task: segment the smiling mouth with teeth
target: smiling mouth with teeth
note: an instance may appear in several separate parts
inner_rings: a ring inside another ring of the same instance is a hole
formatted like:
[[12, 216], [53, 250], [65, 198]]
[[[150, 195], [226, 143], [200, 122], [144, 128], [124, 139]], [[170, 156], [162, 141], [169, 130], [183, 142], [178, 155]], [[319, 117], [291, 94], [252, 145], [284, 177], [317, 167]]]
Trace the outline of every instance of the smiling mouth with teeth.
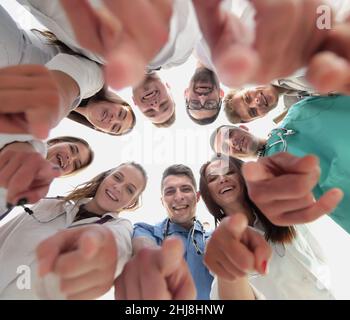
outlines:
[[263, 98], [264, 103], [267, 108], [268, 106], [268, 101], [264, 94], [262, 92], [261, 95]]
[[181, 206], [173, 206], [172, 209], [176, 211], [187, 209], [189, 206], [190, 205], [183, 205]]
[[57, 154], [56, 157], [58, 161], [59, 165], [63, 170], [65, 166], [65, 165], [63, 161], [63, 157], [59, 154]]
[[226, 187], [220, 190], [219, 192], [220, 194], [224, 194], [228, 192], [232, 191], [236, 188], [232, 186], [229, 187]]
[[107, 189], [105, 192], [108, 197], [112, 200], [118, 202], [119, 200], [114, 194]]
[[194, 91], [198, 94], [208, 94], [212, 92], [213, 91], [213, 87], [211, 86], [207, 86], [201, 85], [203, 86], [196, 86]]
[[143, 96], [142, 99], [144, 101], [152, 100], [153, 99], [158, 95], [159, 91], [157, 90], [154, 90], [150, 91]]

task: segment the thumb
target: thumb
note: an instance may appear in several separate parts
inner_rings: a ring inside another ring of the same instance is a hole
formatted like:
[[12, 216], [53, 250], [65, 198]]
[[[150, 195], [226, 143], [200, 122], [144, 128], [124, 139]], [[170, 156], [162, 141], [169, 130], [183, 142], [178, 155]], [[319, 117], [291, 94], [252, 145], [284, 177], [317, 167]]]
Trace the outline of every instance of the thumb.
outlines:
[[54, 105], [41, 106], [34, 109], [28, 109], [26, 112], [26, 118], [28, 122], [28, 126], [31, 134], [39, 139], [43, 140], [47, 138], [51, 129], [56, 125], [57, 125], [59, 116], [58, 115], [59, 109], [58, 105], [52, 104]]
[[269, 157], [265, 157], [261, 159], [256, 162], [249, 162], [243, 165], [242, 172], [244, 177], [247, 182], [256, 182], [270, 179], [276, 176], [279, 176], [283, 174], [309, 174], [312, 172], [318, 173], [320, 169], [319, 168], [319, 161], [317, 157], [312, 155], [308, 155], [302, 158], [292, 155], [286, 152], [281, 152]]
[[269, 179], [275, 176], [270, 172], [266, 166], [259, 162], [248, 162], [243, 165], [242, 169], [242, 173], [244, 178], [247, 182], [255, 182]]
[[236, 240], [241, 240], [242, 237], [248, 225], [248, 220], [247, 218], [244, 214], [238, 213], [230, 217], [224, 219], [222, 223], [224, 224], [224, 226]]
[[41, 140], [44, 140], [48, 138], [51, 127], [49, 124], [44, 121], [30, 121], [30, 119], [28, 119], [29, 125], [28, 123], [29, 128], [29, 132], [35, 137]]
[[242, 85], [250, 81], [253, 77], [257, 69], [258, 65], [258, 58], [256, 54], [252, 49], [245, 45], [236, 43], [237, 44], [232, 44], [223, 50], [224, 49], [217, 50], [213, 57], [213, 61], [217, 70], [218, 76], [223, 84], [230, 87], [237, 87]]
[[163, 242], [159, 257], [158, 265], [159, 265], [161, 273], [166, 277], [171, 275], [180, 265], [183, 259], [184, 249], [183, 245], [182, 240], [174, 237], [169, 237]]
[[39, 277], [43, 277], [47, 274], [53, 271], [56, 259], [57, 259], [60, 253], [61, 249], [64, 245], [65, 241], [63, 233], [59, 233], [45, 240], [39, 244], [36, 250], [36, 254], [38, 263], [38, 273]]
[[45, 166], [41, 169], [39, 171], [37, 175], [36, 180], [45, 181], [51, 181], [56, 178], [61, 176], [63, 172], [62, 171], [60, 167], [56, 165], [52, 165], [50, 162], [47, 166]]
[[86, 231], [82, 233], [78, 242], [78, 248], [80, 251], [83, 257], [89, 260], [95, 257], [101, 248], [104, 246], [105, 242], [105, 237], [101, 230], [97, 229], [98, 228], [94, 228], [92, 229], [86, 230]]

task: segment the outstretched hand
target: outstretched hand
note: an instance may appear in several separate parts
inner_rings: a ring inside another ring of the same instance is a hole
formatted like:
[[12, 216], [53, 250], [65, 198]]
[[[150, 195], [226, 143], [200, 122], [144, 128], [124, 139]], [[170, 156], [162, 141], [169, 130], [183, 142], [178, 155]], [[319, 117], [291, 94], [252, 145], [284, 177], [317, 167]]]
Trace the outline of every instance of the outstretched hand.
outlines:
[[272, 156], [262, 158], [255, 162], [244, 163], [243, 172], [250, 198], [272, 223], [279, 226], [290, 226], [296, 224], [302, 224], [311, 222], [326, 214], [330, 214], [337, 206], [342, 199], [343, 193], [340, 189], [334, 188], [329, 190], [316, 201], [312, 192], [320, 177], [320, 170], [318, 158], [314, 156], [308, 156], [301, 158], [292, 155], [288, 153], [279, 153]]
[[106, 61], [106, 81], [117, 90], [130, 85], [135, 85], [142, 81], [146, 67], [161, 49], [167, 41], [169, 30], [170, 20], [172, 13], [172, 0], [120, 0], [116, 1], [112, 0], [103, 0], [104, 7], [98, 9], [91, 6], [88, 0], [73, 1], [69, 0], [60, 0], [63, 6], [74, 30], [77, 39], [82, 46], [102, 56]]

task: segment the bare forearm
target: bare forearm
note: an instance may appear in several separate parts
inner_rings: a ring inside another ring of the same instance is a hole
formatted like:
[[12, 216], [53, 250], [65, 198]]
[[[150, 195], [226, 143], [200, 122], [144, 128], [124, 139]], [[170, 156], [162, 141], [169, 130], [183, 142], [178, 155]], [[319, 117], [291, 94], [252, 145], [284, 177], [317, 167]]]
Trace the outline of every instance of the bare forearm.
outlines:
[[255, 300], [255, 296], [253, 291], [246, 277], [233, 281], [230, 281], [222, 279], [223, 278], [218, 278], [218, 286], [219, 298], [222, 300]]

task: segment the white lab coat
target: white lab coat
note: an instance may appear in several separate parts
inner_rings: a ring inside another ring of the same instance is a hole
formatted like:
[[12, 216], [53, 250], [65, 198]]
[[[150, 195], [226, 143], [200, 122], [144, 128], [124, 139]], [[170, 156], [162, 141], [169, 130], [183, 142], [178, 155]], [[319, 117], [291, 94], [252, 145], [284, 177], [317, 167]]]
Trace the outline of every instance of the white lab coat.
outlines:
[[[75, 217], [81, 204], [88, 202], [88, 199], [83, 199], [76, 203], [53, 199], [43, 199], [31, 208], [34, 212], [35, 217], [43, 221], [54, 219], [50, 222], [44, 223], [40, 223], [26, 213], [20, 214], [0, 228], [0, 299], [39, 299], [38, 292], [44, 292], [43, 288], [38, 287], [38, 283], [42, 286], [44, 282], [38, 282], [37, 274], [37, 263], [35, 253], [36, 247], [44, 240], [53, 235], [57, 232], [68, 228], [94, 222], [98, 220], [96, 217], [84, 219], [73, 223]], [[132, 236], [132, 225], [130, 221], [126, 219], [118, 217], [117, 213], [107, 213], [103, 216], [112, 216], [114, 219], [107, 222], [102, 226], [108, 227], [114, 234], [118, 249], [118, 257], [115, 278], [121, 273], [126, 262], [130, 259], [132, 252], [131, 238]], [[18, 289], [17, 282], [20, 275], [17, 271], [20, 266], [27, 266], [30, 268], [31, 280], [31, 289]]]
[[149, 64], [148, 69], [156, 69], [161, 67], [165, 69], [178, 66], [186, 62], [191, 55], [197, 43], [202, 37], [202, 35], [197, 20], [195, 10], [191, 1], [185, 0], [175, 0], [173, 6], [173, 14], [170, 23], [170, 29], [168, 42], [164, 46], [155, 58]]
[[[149, 64], [148, 69], [168, 68], [180, 65], [186, 62], [186, 61], [192, 53], [197, 41], [201, 38], [201, 36], [192, 2], [188, 0], [174, 0], [173, 9], [173, 13], [170, 24], [169, 39], [157, 55]], [[104, 59], [88, 50], [81, 47], [77, 42], [73, 31], [61, 5], [59, 0], [52, 0], [48, 1], [38, 0], [16, 0], [20, 3], [27, 6], [32, 14], [46, 27], [51, 31], [63, 42], [73, 50], [83, 54], [89, 58], [99, 63], [104, 63]], [[98, 7], [102, 2], [98, 0], [89, 0], [93, 5]]]
[[[0, 9], [0, 67], [4, 67], [9, 65], [26, 64], [40, 64], [45, 65], [49, 70], [60, 71], [70, 76], [77, 84], [80, 91], [79, 98], [75, 102], [72, 109], [78, 105], [82, 99], [89, 98], [99, 91], [104, 86], [104, 81], [103, 72], [100, 65], [93, 61], [77, 55], [73, 55], [62, 52], [59, 47], [47, 43], [47, 39], [36, 32], [21, 29], [1, 6]], [[52, 17], [57, 19], [57, 24], [42, 23], [47, 28], [56, 35], [56, 32], [62, 33], [62, 30], [70, 29], [68, 22], [64, 20], [63, 10], [48, 12], [54, 16]], [[31, 7], [25, 0], [19, 0], [26, 8], [30, 8], [30, 12], [41, 22], [45, 22], [39, 17], [44, 17], [39, 11], [35, 10], [35, 7]], [[37, 4], [49, 8], [53, 1], [37, 1]], [[57, 36], [63, 43], [70, 38], [61, 39], [58, 34]], [[51, 21], [49, 16], [46, 21]], [[52, 7], [53, 11], [56, 8]], [[68, 48], [71, 45], [67, 44]]]
[[[290, 244], [283, 245], [270, 243], [273, 251], [272, 257], [268, 266], [268, 274], [264, 276], [260, 275], [255, 275], [249, 278], [249, 281], [253, 287], [256, 295], [260, 299], [265, 298], [269, 300], [333, 300], [334, 296], [330, 288], [331, 283], [330, 274], [330, 270], [323, 255], [322, 251], [317, 242], [306, 225], [296, 225], [297, 235], [296, 239]], [[211, 294], [211, 299], [220, 299], [217, 282], [217, 277], [215, 277], [213, 282]], [[254, 229], [262, 234], [262, 225], [256, 220]]]

